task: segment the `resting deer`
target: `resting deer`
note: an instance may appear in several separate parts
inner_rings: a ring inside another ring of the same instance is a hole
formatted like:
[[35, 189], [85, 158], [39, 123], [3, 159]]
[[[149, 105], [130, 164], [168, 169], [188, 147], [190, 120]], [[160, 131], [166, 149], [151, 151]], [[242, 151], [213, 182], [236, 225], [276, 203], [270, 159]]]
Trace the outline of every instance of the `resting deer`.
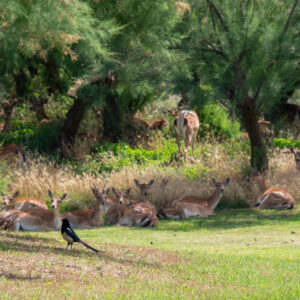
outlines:
[[300, 171], [300, 151], [295, 152], [293, 148], [291, 148], [291, 152], [292, 152], [295, 158], [296, 165], [296, 169]]
[[19, 145], [15, 144], [11, 143], [13, 144], [7, 144], [0, 147], [0, 161], [4, 161], [9, 163], [11, 164], [15, 162], [18, 164], [20, 164], [20, 162], [25, 162], [26, 160], [25, 152], [23, 147]]
[[[156, 217], [157, 212], [155, 207], [149, 200], [144, 199], [140, 201], [129, 206], [125, 212], [123, 217], [119, 221], [117, 224], [119, 226], [129, 226], [148, 227], [152, 227], [157, 226], [158, 220], [157, 215]], [[146, 184], [139, 183], [139, 181], [135, 179], [134, 182], [139, 188], [141, 197], [147, 196], [149, 190], [155, 181], [153, 180]]]
[[17, 210], [10, 210], [0, 214], [0, 225], [5, 224], [11, 227], [7, 229], [13, 229], [17, 231], [23, 230], [24, 231], [45, 231], [60, 230], [62, 221], [61, 223], [60, 205], [62, 201], [66, 198], [67, 194], [65, 194], [61, 197], [55, 197], [49, 189], [48, 192], [49, 196], [51, 199], [51, 205], [52, 211], [44, 209], [36, 210], [25, 212]]
[[196, 111], [192, 111], [182, 110], [179, 115], [174, 121], [174, 125], [176, 140], [177, 140], [178, 150], [179, 154], [181, 154], [180, 145], [180, 140], [183, 139], [184, 141], [184, 158], [186, 162], [188, 158], [188, 156], [187, 151], [190, 144], [192, 144], [192, 155], [194, 151], [194, 145], [196, 137], [197, 134], [200, 126], [200, 124]]
[[[106, 195], [108, 194], [111, 189], [115, 194], [115, 195], [118, 194], [117, 198], [110, 198], [106, 196], [104, 199], [104, 205], [103, 207], [105, 215], [105, 222], [112, 225], [117, 223], [121, 218], [124, 214], [127, 209], [127, 206], [123, 203], [129, 204], [129, 200], [126, 198], [131, 190], [129, 188], [125, 193], [117, 192], [116, 192], [114, 188], [113, 188], [106, 190]], [[97, 200], [101, 197], [101, 193], [95, 188], [94, 194]], [[119, 203], [118, 197], [120, 197], [121, 201]]]
[[10, 196], [6, 194], [2, 194], [3, 198], [3, 204], [5, 205], [5, 209], [7, 210], [14, 209], [25, 211], [29, 211], [37, 209], [48, 209], [47, 205], [46, 204], [43, 200], [35, 198], [27, 197], [21, 197], [17, 198], [18, 194], [19, 196], [19, 191], [17, 191], [11, 196]]
[[79, 209], [68, 212], [62, 214], [62, 218], [68, 219], [72, 227], [79, 229], [84, 229], [96, 227], [100, 227], [104, 225], [103, 215], [104, 213], [104, 204], [107, 197], [107, 192], [104, 188], [101, 194], [94, 185], [91, 189], [96, 198], [96, 202], [94, 203], [92, 208], [84, 209]]
[[262, 194], [257, 200], [254, 206], [261, 209], [291, 209], [295, 207], [295, 201], [290, 193], [281, 188], [272, 188], [268, 187], [265, 181], [265, 176], [264, 172], [260, 172], [253, 168], [251, 168], [251, 172], [250, 177], [251, 181], [253, 181], [258, 185], [260, 190]]
[[216, 206], [217, 206], [221, 199], [226, 186], [230, 183], [230, 178], [228, 178], [223, 182], [217, 182], [213, 177], [212, 181], [216, 188], [213, 194], [209, 197], [205, 198], [194, 196], [188, 196], [182, 197], [178, 199], [172, 200], [159, 210], [159, 217], [175, 218], [179, 218], [200, 217], [206, 217], [210, 215], [215, 215], [214, 210]]

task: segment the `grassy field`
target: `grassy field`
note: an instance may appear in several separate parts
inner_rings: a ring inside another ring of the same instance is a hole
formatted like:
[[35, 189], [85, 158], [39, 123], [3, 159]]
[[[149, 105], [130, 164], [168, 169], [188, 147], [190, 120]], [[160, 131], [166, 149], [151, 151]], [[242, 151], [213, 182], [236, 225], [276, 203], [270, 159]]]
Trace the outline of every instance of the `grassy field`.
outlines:
[[218, 211], [216, 216], [205, 219], [175, 220], [165, 220], [160, 222], [157, 228], [148, 229], [105, 227], [98, 229], [77, 231], [82, 239], [104, 252], [99, 256], [79, 245], [74, 245], [73, 250], [65, 251], [65, 243], [58, 232], [44, 233], [22, 233], [0, 232], [0, 299], [35, 299], [39, 298], [48, 299], [80, 299], [84, 298], [95, 299], [192, 299], [300, 299], [300, 210], [288, 211], [263, 211], [244, 209]]

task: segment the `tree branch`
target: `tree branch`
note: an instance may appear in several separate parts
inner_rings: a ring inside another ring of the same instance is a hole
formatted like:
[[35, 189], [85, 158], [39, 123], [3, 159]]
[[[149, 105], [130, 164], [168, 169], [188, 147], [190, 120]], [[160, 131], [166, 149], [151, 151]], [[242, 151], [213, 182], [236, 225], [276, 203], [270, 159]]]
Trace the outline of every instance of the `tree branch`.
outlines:
[[273, 67], [278, 61], [280, 57], [282, 49], [282, 46], [283, 38], [289, 28], [291, 19], [295, 11], [296, 7], [298, 4], [299, 0], [295, 0], [295, 1], [291, 10], [289, 14], [283, 30], [280, 36], [279, 40], [279, 44], [277, 53], [275, 57], [276, 58], [271, 59], [267, 66], [266, 70], [262, 76], [259, 82], [258, 87], [253, 98], [252, 98], [254, 102], [256, 101], [259, 95], [263, 85], [267, 77], [267, 76]]

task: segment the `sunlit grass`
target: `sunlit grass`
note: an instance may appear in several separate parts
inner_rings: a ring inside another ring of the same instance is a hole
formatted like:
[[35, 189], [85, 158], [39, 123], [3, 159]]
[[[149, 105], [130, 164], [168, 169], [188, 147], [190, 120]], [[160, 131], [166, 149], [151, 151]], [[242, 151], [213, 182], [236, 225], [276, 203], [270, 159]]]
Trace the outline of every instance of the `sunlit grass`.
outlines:
[[162, 220], [157, 228], [147, 229], [108, 227], [98, 229], [77, 231], [82, 239], [104, 252], [99, 256], [78, 245], [74, 245], [73, 250], [64, 251], [66, 244], [62, 239], [59, 232], [43, 233], [14, 233], [0, 232], [0, 294], [3, 299], [22, 298], [34, 298], [52, 299], [57, 297], [75, 299], [89, 298], [96, 299], [110, 298], [139, 299], [268, 299], [298, 299], [300, 295], [299, 283], [300, 275], [300, 210], [287, 211], [261, 210], [238, 210], [218, 211], [216, 216], [203, 219], [179, 220]]

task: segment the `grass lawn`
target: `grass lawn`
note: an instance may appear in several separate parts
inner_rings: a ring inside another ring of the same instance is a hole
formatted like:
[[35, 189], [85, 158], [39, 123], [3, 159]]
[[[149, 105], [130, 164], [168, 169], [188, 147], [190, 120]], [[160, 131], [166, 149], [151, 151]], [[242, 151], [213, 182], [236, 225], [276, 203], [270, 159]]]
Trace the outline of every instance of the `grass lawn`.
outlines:
[[118, 298], [131, 299], [283, 299], [300, 299], [300, 208], [293, 211], [262, 211], [245, 209], [218, 211], [216, 216], [205, 219], [177, 220], [161, 220], [158, 227], [150, 229], [108, 227], [90, 230], [76, 230], [80, 237], [88, 243], [105, 252], [99, 256], [80, 245], [75, 244], [72, 250], [65, 251], [66, 244], [58, 232], [44, 233], [22, 233], [0, 232], [0, 299], [22, 298], [65, 299], [114, 299]]

